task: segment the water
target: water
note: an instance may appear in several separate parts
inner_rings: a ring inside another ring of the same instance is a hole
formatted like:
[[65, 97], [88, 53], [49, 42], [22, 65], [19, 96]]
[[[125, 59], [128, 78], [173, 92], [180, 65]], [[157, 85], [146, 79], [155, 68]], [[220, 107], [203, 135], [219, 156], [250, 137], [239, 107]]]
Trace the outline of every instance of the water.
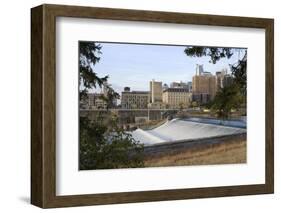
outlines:
[[188, 121], [192, 121], [202, 123], [212, 124], [219, 125], [235, 127], [242, 128], [246, 128], [247, 126], [247, 118], [246, 116], [242, 116], [239, 120], [223, 120], [208, 118], [198, 118], [194, 117], [185, 119], [184, 120]]

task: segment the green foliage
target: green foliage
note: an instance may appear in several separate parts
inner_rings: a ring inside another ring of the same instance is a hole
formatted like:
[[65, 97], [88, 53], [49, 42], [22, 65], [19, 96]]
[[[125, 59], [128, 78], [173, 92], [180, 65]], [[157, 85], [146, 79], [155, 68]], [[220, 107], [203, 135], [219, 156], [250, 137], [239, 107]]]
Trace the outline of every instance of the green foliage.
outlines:
[[102, 77], [98, 77], [96, 73], [94, 72], [93, 67], [96, 63], [98, 63], [100, 59], [100, 55], [102, 54], [101, 49], [101, 45], [97, 44], [94, 42], [79, 42], [79, 70], [80, 96], [80, 100], [88, 95], [87, 94], [88, 90], [92, 88], [96, 88], [96, 86], [102, 87], [108, 79], [108, 76]]
[[187, 56], [196, 57], [209, 56], [210, 58], [210, 62], [212, 62], [214, 64], [222, 58], [229, 58], [233, 55], [233, 51], [232, 48], [228, 48], [210, 47], [205, 47], [193, 46], [191, 47], [186, 47], [186, 49], [184, 51]]
[[232, 75], [234, 76], [234, 83], [238, 85], [240, 89], [241, 94], [245, 96], [246, 98], [247, 90], [247, 73], [246, 75], [247, 67], [247, 53], [246, 53], [243, 59], [244, 60], [239, 60], [237, 65], [236, 66], [234, 65], [231, 66]]
[[182, 103], [179, 103], [179, 104], [180, 109], [178, 110], [183, 111], [184, 107], [184, 103], [180, 102]]
[[91, 121], [84, 117], [80, 117], [80, 131], [79, 164], [80, 170], [101, 169], [130, 168], [144, 167], [143, 158], [143, 145], [136, 141], [132, 138], [131, 134], [125, 132], [122, 128], [118, 127], [116, 118], [114, 115], [108, 122], [104, 122], [104, 118], [100, 115], [95, 121]]
[[101, 99], [105, 101], [107, 105], [107, 109], [109, 109], [113, 107], [114, 105], [114, 100], [121, 98], [119, 97], [121, 96], [110, 87], [108, 85], [104, 85], [105, 90], [107, 91], [106, 94], [107, 95], [103, 95], [102, 94]]
[[87, 93], [89, 89], [98, 87], [102, 87], [107, 91], [107, 95], [101, 97], [107, 104], [107, 108], [111, 108], [113, 105], [113, 101], [116, 99], [120, 98], [119, 94], [112, 89], [107, 83], [109, 76], [100, 77], [95, 73], [93, 68], [95, 64], [99, 62], [100, 60], [100, 55], [103, 53], [101, 52], [102, 46], [99, 44], [94, 43], [96, 42], [85, 42], [83, 41], [79, 43], [79, 76], [80, 84], [82, 84], [82, 86], [80, 86], [80, 100], [83, 98], [87, 98]]
[[243, 101], [243, 97], [240, 92], [240, 90], [237, 84], [233, 84], [219, 89], [219, 91], [217, 92], [212, 105], [212, 109], [216, 111], [218, 115], [218, 117], [225, 119], [229, 118], [230, 114], [232, 109], [238, 109]]
[[191, 105], [194, 109], [194, 107], [198, 107], [198, 103], [196, 101], [192, 101]]

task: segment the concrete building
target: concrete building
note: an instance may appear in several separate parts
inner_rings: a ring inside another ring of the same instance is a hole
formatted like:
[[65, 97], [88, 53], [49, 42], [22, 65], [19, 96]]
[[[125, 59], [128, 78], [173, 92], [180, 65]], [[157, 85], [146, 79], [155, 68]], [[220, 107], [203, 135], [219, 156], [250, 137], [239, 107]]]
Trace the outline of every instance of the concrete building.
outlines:
[[201, 104], [207, 103], [208, 102], [214, 98], [217, 90], [217, 83], [216, 76], [213, 75], [209, 72], [205, 72], [203, 69], [203, 65], [197, 65], [196, 70], [196, 74], [192, 79], [192, 87], [193, 101], [196, 101], [200, 103]]
[[103, 94], [97, 93], [89, 93], [84, 99], [80, 101], [80, 108], [83, 109], [105, 109], [107, 108], [107, 104], [102, 98]]
[[150, 103], [161, 102], [162, 102], [162, 82], [158, 82], [153, 79], [154, 80], [150, 81]]
[[163, 99], [162, 97], [163, 102], [166, 106], [166, 107], [171, 109], [173, 108], [177, 109], [182, 108], [180, 107], [187, 108], [190, 104], [192, 99], [192, 95], [187, 88], [169, 88], [163, 91]]
[[150, 95], [148, 91], [130, 91], [130, 88], [126, 87], [124, 91], [121, 94], [121, 105], [122, 109], [146, 109], [148, 106]]
[[111, 100], [111, 103], [108, 103], [103, 99], [108, 97], [109, 88], [112, 86], [106, 82], [105, 82], [101, 89], [100, 93], [89, 93], [88, 92], [87, 97], [83, 98], [84, 99], [80, 101], [80, 108], [83, 109], [105, 109], [109, 106], [111, 108], [116, 108], [117, 106], [117, 99], [115, 98]]

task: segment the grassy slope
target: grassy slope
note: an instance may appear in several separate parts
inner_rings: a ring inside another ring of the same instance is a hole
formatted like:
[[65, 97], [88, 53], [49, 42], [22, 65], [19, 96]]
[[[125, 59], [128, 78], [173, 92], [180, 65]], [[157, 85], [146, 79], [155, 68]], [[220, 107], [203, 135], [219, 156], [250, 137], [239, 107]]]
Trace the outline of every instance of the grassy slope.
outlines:
[[225, 143], [213, 145], [206, 146], [198, 148], [190, 148], [177, 153], [173, 153], [163, 156], [160, 155], [156, 156], [152, 156], [146, 157], [145, 162], [145, 167], [168, 166], [177, 166], [190, 165], [225, 164], [242, 163], [246, 163], [246, 141], [244, 140], [242, 141], [233, 141]]

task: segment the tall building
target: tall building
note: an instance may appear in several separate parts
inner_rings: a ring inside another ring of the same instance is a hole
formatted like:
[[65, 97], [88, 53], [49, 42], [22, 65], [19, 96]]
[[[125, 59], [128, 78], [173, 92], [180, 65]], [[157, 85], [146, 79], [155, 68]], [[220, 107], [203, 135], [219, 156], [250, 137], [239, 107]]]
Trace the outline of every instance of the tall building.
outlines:
[[192, 93], [197, 94], [203, 93], [204, 94], [209, 94], [211, 98], [214, 98], [215, 95], [217, 90], [216, 85], [216, 77], [212, 75], [210, 76], [203, 75], [199, 76], [193, 76], [192, 85]]
[[192, 79], [192, 88], [193, 100], [198, 102], [202, 104], [202, 103], [206, 103], [213, 99], [215, 96], [217, 90], [216, 77], [209, 72], [205, 72], [202, 65], [197, 65], [196, 70], [196, 74]]
[[153, 79], [154, 80], [150, 81], [150, 103], [161, 102], [162, 102], [162, 82], [158, 82]]
[[227, 71], [228, 70], [224, 69], [220, 71], [217, 71], [216, 74], [216, 84], [218, 89], [221, 88], [223, 88], [224, 87], [223, 82], [223, 78], [224, 80], [225, 75], [227, 75]]
[[222, 88], [226, 86], [228, 86], [233, 83], [233, 76], [229, 74], [228, 74], [226, 69], [224, 69], [221, 71], [216, 72], [216, 81], [217, 89]]
[[130, 88], [126, 87], [123, 89], [125, 89], [121, 94], [121, 107], [124, 109], [145, 109], [148, 107], [149, 99], [150, 96], [148, 91], [130, 91]]
[[202, 75], [204, 71], [203, 67], [203, 63], [202, 65], [196, 64], [196, 75]]
[[169, 88], [163, 91], [163, 104], [167, 105], [167, 107], [173, 109], [177, 109], [182, 108], [180, 107], [187, 108], [190, 104], [192, 99], [192, 95], [187, 88]]

